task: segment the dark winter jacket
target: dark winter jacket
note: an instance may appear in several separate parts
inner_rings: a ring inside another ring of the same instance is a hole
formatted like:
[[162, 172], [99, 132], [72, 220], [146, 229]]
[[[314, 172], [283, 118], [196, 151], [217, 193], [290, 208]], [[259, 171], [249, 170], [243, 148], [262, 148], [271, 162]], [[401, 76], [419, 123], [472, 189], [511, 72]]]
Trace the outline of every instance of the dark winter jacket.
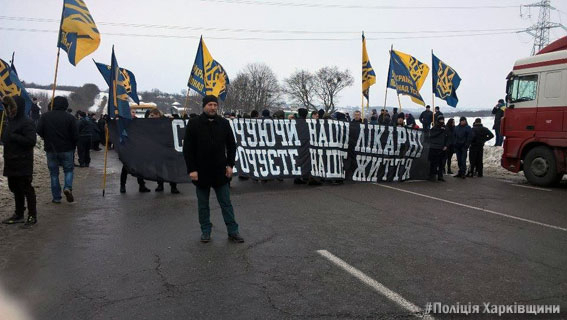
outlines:
[[36, 132], [34, 122], [25, 116], [25, 102], [23, 98], [19, 97], [6, 97], [3, 99], [4, 105], [10, 105], [11, 108], [17, 108], [16, 116], [13, 119], [9, 119], [1, 138], [4, 145], [3, 158], [4, 156], [4, 168], [3, 175], [8, 177], [17, 176], [33, 176], [34, 151], [34, 147], [36, 143]]
[[207, 115], [204, 113], [198, 117], [191, 119], [186, 130], [184, 142], [183, 151], [187, 167], [188, 173], [198, 171], [198, 181], [193, 183], [199, 187], [218, 187], [228, 183], [230, 179], [226, 177], [226, 166], [233, 167], [235, 163], [236, 149], [236, 145], [232, 130], [229, 121], [217, 115], [212, 121], [208, 119]]
[[430, 147], [432, 149], [444, 149], [442, 148], [448, 147], [448, 133], [446, 128], [447, 127], [438, 125], [433, 127], [430, 131], [429, 137]]
[[39, 106], [35, 103], [34, 103], [31, 108], [30, 113], [30, 118], [35, 121], [35, 120], [39, 120], [40, 116], [40, 110], [41, 110]]
[[444, 114], [440, 111], [436, 111], [434, 115], [435, 124], [436, 123], [437, 123], [439, 116], [444, 116]]
[[432, 123], [433, 119], [433, 112], [428, 110], [426, 110], [422, 112], [419, 118], [420, 121], [425, 129], [429, 129]]
[[71, 114], [66, 111], [68, 107], [63, 104], [54, 104], [54, 109], [43, 114], [40, 119], [38, 125], [38, 135], [44, 139], [44, 150], [47, 152], [67, 152], [75, 150], [79, 135], [76, 120]]
[[455, 131], [455, 127], [453, 126], [446, 126], [447, 133], [448, 137], [448, 145], [449, 147], [454, 146], [455, 142], [454, 131]]
[[454, 135], [455, 142], [455, 146], [460, 147], [464, 146], [469, 147], [472, 141], [472, 130], [470, 126], [468, 124], [464, 126], [463, 126], [459, 125], [455, 126]]
[[92, 137], [94, 134], [93, 126], [91, 120], [87, 117], [81, 117], [77, 122], [78, 129], [80, 138], [81, 137]]
[[499, 103], [493, 108], [492, 113], [494, 116], [495, 117], [494, 122], [493, 129], [496, 130], [500, 130], [501, 122], [502, 117], [504, 116], [505, 108], [505, 104], [501, 103]]
[[485, 127], [481, 124], [474, 124], [472, 130], [473, 135], [472, 138], [471, 147], [480, 147], [484, 146], [485, 143], [490, 140], [494, 137], [494, 135], [489, 129]]

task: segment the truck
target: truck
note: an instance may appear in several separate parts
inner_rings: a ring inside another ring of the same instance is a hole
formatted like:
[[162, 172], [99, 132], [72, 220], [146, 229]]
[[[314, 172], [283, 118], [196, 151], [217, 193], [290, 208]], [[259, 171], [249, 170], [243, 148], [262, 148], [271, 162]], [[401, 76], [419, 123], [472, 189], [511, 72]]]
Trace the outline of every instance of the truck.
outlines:
[[501, 166], [506, 169], [516, 173], [522, 170], [526, 178], [532, 184], [540, 186], [549, 186], [559, 183], [567, 171], [567, 36], [552, 43], [533, 56], [516, 61], [512, 70], [507, 77], [506, 94], [506, 108], [501, 122], [500, 131], [505, 138]]

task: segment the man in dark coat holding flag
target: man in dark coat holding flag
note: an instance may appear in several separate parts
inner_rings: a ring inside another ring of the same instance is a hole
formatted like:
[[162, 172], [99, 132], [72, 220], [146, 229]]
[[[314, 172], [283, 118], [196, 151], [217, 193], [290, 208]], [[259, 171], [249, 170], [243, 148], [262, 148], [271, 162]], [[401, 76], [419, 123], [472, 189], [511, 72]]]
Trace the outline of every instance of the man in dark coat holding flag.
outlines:
[[201, 227], [201, 242], [209, 242], [211, 238], [211, 229], [209, 199], [211, 186], [215, 191], [227, 229], [229, 239], [234, 242], [241, 243], [245, 240], [239, 235], [238, 226], [235, 220], [233, 209], [230, 199], [229, 181], [232, 177], [236, 154], [236, 144], [229, 121], [217, 115], [218, 101], [216, 96], [208, 95], [203, 98], [203, 112], [200, 116], [190, 120], [185, 133], [183, 151], [189, 175], [196, 188], [198, 203], [199, 220]]
[[4, 156], [4, 166], [3, 175], [8, 178], [8, 186], [10, 190], [14, 195], [15, 201], [15, 213], [9, 218], [2, 221], [2, 223], [7, 224], [24, 223], [25, 203], [27, 199], [28, 211], [28, 218], [24, 225], [26, 227], [30, 227], [37, 223], [36, 195], [32, 183], [33, 177], [34, 147], [36, 143], [36, 132], [34, 122], [25, 116], [25, 102], [23, 98], [19, 96], [13, 98], [6, 95], [2, 102], [8, 117], [8, 122], [1, 138], [4, 145], [3, 158]]

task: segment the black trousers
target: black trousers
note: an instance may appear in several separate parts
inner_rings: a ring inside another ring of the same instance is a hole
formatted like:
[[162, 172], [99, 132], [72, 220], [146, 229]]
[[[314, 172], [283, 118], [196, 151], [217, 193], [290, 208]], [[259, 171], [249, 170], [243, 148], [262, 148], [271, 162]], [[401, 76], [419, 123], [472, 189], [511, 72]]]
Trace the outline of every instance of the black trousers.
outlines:
[[448, 147], [445, 158], [447, 166], [447, 172], [450, 172], [451, 170], [451, 166], [453, 155], [455, 154], [454, 145], [453, 147], [452, 145]]
[[89, 165], [91, 160], [90, 158], [91, 140], [91, 136], [80, 136], [77, 145], [78, 156], [78, 160], [80, 165]]
[[436, 174], [439, 179], [443, 178], [443, 172], [442, 172], [444, 165], [445, 152], [441, 149], [430, 149], [428, 158], [430, 162], [430, 174], [429, 172], [430, 178], [434, 178]]
[[15, 202], [15, 213], [20, 216], [24, 216], [25, 206], [25, 202], [27, 198], [28, 211], [30, 216], [37, 216], [36, 201], [36, 196], [35, 191], [31, 183], [32, 183], [33, 177], [31, 176], [16, 176], [14, 177], [8, 177], [8, 182], [9, 190], [14, 194]]
[[482, 177], [483, 173], [483, 146], [471, 146], [469, 150], [469, 154], [470, 172], [474, 175], [475, 173]]
[[[124, 165], [123, 166], [121, 172], [120, 180], [120, 184], [121, 186], [125, 186], [127, 181], [128, 171]], [[145, 182], [143, 178], [137, 178], [137, 183], [138, 181], [139, 186], [145, 186]]]

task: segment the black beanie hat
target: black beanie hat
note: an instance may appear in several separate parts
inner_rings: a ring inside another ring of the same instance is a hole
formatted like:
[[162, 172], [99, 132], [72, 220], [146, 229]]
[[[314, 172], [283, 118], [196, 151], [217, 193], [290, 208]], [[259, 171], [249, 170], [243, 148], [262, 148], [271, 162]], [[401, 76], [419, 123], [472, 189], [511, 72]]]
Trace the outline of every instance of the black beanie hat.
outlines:
[[58, 96], [54, 98], [53, 103], [53, 110], [66, 110], [69, 108], [69, 104], [67, 98], [62, 96]]
[[212, 102], [214, 102], [218, 103], [218, 98], [216, 96], [212, 95], [205, 95], [207, 96], [203, 97], [203, 109], [208, 103]]
[[458, 121], [467, 121], [466, 117], [460, 117], [460, 120]]
[[308, 114], [308, 110], [304, 108], [299, 108], [298, 110], [298, 114], [300, 119], [306, 119]]

